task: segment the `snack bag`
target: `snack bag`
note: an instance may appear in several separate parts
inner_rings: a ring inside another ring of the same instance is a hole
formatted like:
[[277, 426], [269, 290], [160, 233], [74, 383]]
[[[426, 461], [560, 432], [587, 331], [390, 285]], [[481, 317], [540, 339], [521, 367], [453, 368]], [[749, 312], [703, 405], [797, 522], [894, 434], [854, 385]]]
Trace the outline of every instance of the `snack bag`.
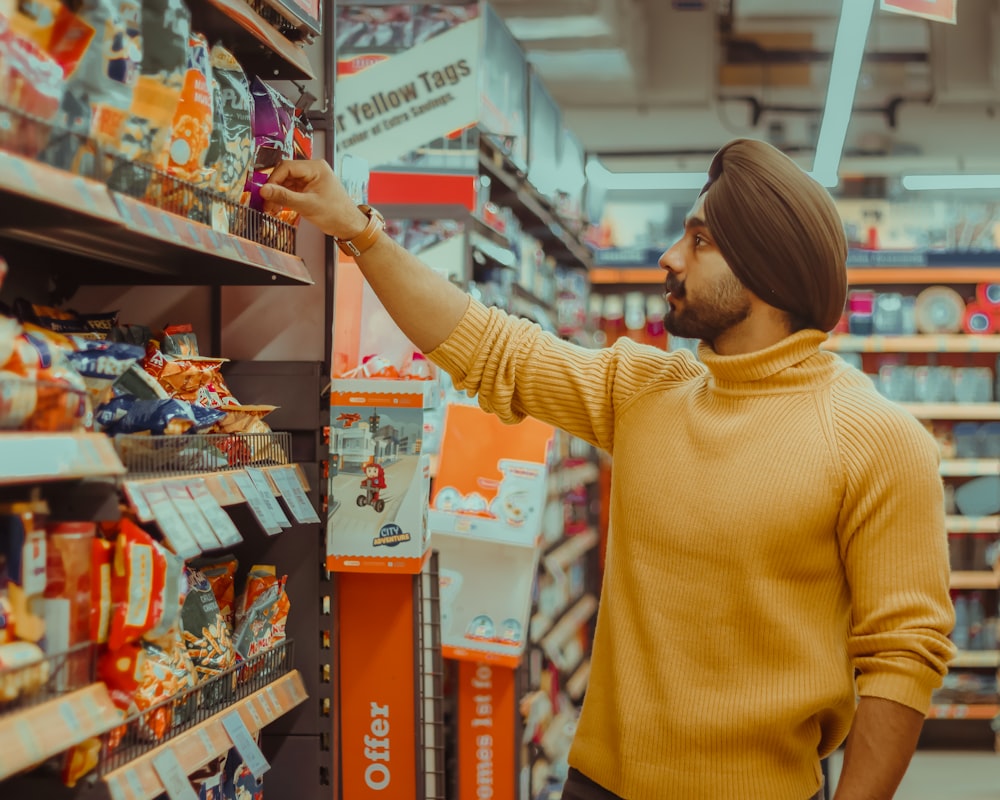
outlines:
[[114, 543], [102, 538], [95, 538], [92, 543], [91, 564], [91, 610], [90, 623], [91, 641], [100, 644], [107, 643], [109, 635], [112, 604], [111, 579], [114, 557]]
[[239, 564], [235, 557], [230, 556], [220, 561], [200, 563], [198, 567], [202, 574], [211, 586], [223, 617], [231, 631], [235, 625], [235, 574]]
[[35, 644], [24, 641], [0, 645], [0, 703], [10, 702], [26, 694], [31, 694], [42, 688], [50, 677], [50, 663], [44, 660], [44, 652]]
[[142, 0], [141, 14], [142, 68], [133, 92], [131, 105], [121, 126], [121, 137], [117, 150], [127, 161], [119, 164], [109, 179], [109, 187], [140, 198], [153, 174], [147, 169], [133, 166], [131, 162], [150, 165], [155, 163], [170, 141], [172, 123], [177, 111], [186, 72], [188, 42], [191, 32], [190, 13], [183, 0]]
[[213, 188], [234, 202], [239, 202], [247, 179], [253, 155], [254, 143], [251, 127], [253, 104], [249, 84], [240, 64], [228, 50], [217, 44], [211, 50], [210, 58], [213, 76], [213, 123], [211, 144], [206, 159], [206, 167], [213, 169]]
[[159, 348], [158, 342], [152, 339], [147, 347], [144, 369], [167, 391], [169, 396], [210, 407], [218, 407], [234, 399], [225, 384], [220, 369], [225, 360], [201, 357], [177, 357], [165, 355]]
[[157, 625], [163, 613], [163, 597], [167, 566], [162, 550], [145, 531], [126, 518], [120, 522], [112, 567], [111, 584], [113, 608], [108, 643], [112, 651], [120, 650], [127, 643], [136, 641]]
[[260, 187], [265, 184], [274, 168], [284, 159], [291, 159], [294, 155], [294, 108], [288, 100], [258, 78], [251, 83], [251, 93], [254, 104], [252, 128], [254, 139], [254, 164], [244, 190], [243, 202], [258, 211], [263, 210], [263, 200], [260, 196]]
[[285, 589], [286, 576], [277, 577], [275, 566], [255, 565], [249, 574], [246, 586], [237, 607], [236, 620], [235, 647], [244, 661], [259, 653], [285, 640], [285, 628], [290, 605]]
[[23, 322], [33, 324], [46, 331], [88, 339], [106, 339], [112, 329], [117, 323], [118, 311], [89, 314], [81, 314], [71, 310], [65, 310], [32, 303], [19, 299], [15, 303], [16, 312]]
[[[157, 640], [142, 640], [128, 643], [117, 649], [109, 649], [98, 659], [98, 676], [107, 686], [112, 702], [128, 716], [146, 711], [154, 706], [179, 694], [195, 685], [193, 666], [175, 628], [170, 635]], [[187, 708], [181, 709], [182, 715], [176, 713], [179, 709], [170, 703], [143, 716], [144, 734], [155, 740], [161, 740], [172, 726], [187, 717]]]
[[187, 579], [185, 573], [185, 562], [183, 558], [174, 554], [165, 548], [157, 544], [160, 551], [166, 562], [166, 569], [162, 601], [163, 613], [157, 625], [148, 632], [146, 638], [153, 640], [169, 635], [178, 625], [182, 606], [186, 597], [187, 587]]
[[126, 395], [115, 397], [100, 407], [95, 416], [96, 424], [110, 435], [144, 433], [159, 435], [179, 435], [207, 430], [224, 418], [225, 413], [220, 410], [208, 408], [173, 398], [150, 400], [140, 399]]
[[193, 326], [188, 324], [166, 326], [163, 331], [161, 350], [164, 356], [187, 357], [200, 357], [197, 337], [193, 330]]
[[[182, 180], [201, 185], [207, 180], [204, 171], [206, 153], [209, 148], [213, 120], [212, 111], [211, 75], [207, 40], [201, 34], [193, 33], [188, 36], [186, 47], [185, 70], [178, 103], [171, 123], [171, 134], [168, 145], [158, 156], [157, 163], [158, 167]], [[180, 213], [186, 213], [189, 208], [174, 209]]]
[[142, 58], [142, 42], [140, 24], [141, 8], [136, 0], [83, 0], [75, 17], [77, 25], [58, 29], [56, 35], [61, 52], [74, 52], [80, 28], [91, 32], [88, 44], [74, 69], [64, 60], [67, 79], [66, 90], [62, 105], [62, 127], [70, 132], [56, 137], [46, 152], [44, 159], [60, 167], [87, 174], [92, 170], [85, 159], [97, 157], [91, 148], [90, 139], [108, 148], [117, 149], [126, 113], [131, 105], [134, 88], [139, 76]]
[[93, 407], [97, 408], [109, 398], [113, 384], [134, 364], [144, 357], [144, 349], [133, 345], [102, 341], [83, 341], [81, 349], [68, 354], [67, 359], [83, 379]]
[[[48, 125], [56, 120], [64, 90], [63, 70], [45, 49], [51, 37], [51, 29], [33, 25], [35, 21], [23, 14], [16, 14], [12, 20], [0, 14], [0, 97], [4, 97], [4, 104], [24, 113], [19, 115], [0, 110], [0, 146], [31, 158], [37, 157], [47, 144], [50, 130]], [[53, 22], [60, 6], [57, 1], [55, 12], [41, 1], [36, 7], [40, 12], [39, 18]], [[18, 33], [15, 26], [22, 21], [22, 32]]]
[[198, 682], [203, 682], [219, 675], [236, 664], [236, 652], [233, 645], [229, 626], [222, 614], [211, 584], [200, 570], [188, 569], [188, 590], [181, 613], [182, 638], [193, 663]]

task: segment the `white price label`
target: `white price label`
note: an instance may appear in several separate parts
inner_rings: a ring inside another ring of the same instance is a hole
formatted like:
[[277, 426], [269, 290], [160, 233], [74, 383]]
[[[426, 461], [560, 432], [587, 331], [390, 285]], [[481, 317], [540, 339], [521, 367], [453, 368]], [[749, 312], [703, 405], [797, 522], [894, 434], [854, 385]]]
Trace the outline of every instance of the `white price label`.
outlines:
[[265, 720], [265, 725], [277, 718], [279, 714], [277, 712], [272, 706], [266, 692], [263, 692], [257, 696], [257, 699], [260, 704]]
[[152, 520], [153, 516], [152, 511], [143, 494], [142, 487], [140, 484], [126, 482], [124, 485], [125, 492], [139, 520], [143, 522], [148, 522]]
[[124, 790], [124, 789], [117, 779], [111, 779], [107, 781], [109, 793], [112, 800], [128, 800], [128, 796]]
[[283, 529], [290, 528], [291, 524], [274, 495], [271, 484], [263, 470], [247, 467], [245, 471], [257, 487], [271, 515], [271, 519]]
[[300, 482], [295, 467], [283, 467], [283, 468], [271, 470], [271, 476], [279, 489], [284, 500], [290, 511], [297, 521], [302, 524], [317, 523], [321, 521]]
[[214, 533], [212, 528], [204, 516], [185, 485], [180, 483], [169, 483], [166, 487], [169, 498], [192, 534], [201, 550], [209, 550], [218, 549], [222, 544]]
[[248, 504], [253, 514], [266, 533], [273, 535], [280, 533], [282, 528], [276, 521], [272, 521], [269, 511], [254, 481], [244, 472], [237, 472], [233, 474], [233, 478]]
[[246, 726], [238, 712], [234, 711], [222, 718], [223, 725], [244, 762], [256, 779], [260, 780], [263, 775], [270, 767], [255, 739]]
[[170, 800], [198, 800], [198, 795], [194, 790], [186, 773], [173, 750], [168, 747], [152, 759], [153, 767], [159, 777]]
[[246, 707], [256, 730], [259, 731], [267, 724], [262, 718], [258, 709], [253, 701], [246, 702]]
[[74, 734], [84, 728], [77, 714], [76, 710], [71, 702], [62, 702], [59, 707], [60, 716], [70, 732]]
[[198, 478], [188, 482], [187, 487], [190, 494], [206, 519], [211, 526], [218, 540], [225, 546], [233, 546], [241, 543], [243, 539], [239, 531], [228, 514], [219, 504], [209, 490], [203, 478]]
[[186, 559], [199, 555], [201, 551], [196, 540], [168, 496], [166, 489], [160, 484], [144, 486], [143, 493], [152, 511], [153, 517], [173, 550], [176, 554]]
[[206, 752], [206, 755], [210, 758], [216, 757], [216, 748], [210, 736], [205, 728], [201, 728], [198, 732], [199, 739]]
[[128, 784], [129, 788], [133, 795], [138, 800], [143, 800], [147, 797], [147, 793], [137, 772], [135, 769], [130, 769], [125, 774], [125, 779]]
[[15, 736], [20, 742], [24, 751], [32, 762], [37, 762], [43, 760], [44, 754], [35, 736], [34, 730], [25, 720], [17, 720], [14, 725]]

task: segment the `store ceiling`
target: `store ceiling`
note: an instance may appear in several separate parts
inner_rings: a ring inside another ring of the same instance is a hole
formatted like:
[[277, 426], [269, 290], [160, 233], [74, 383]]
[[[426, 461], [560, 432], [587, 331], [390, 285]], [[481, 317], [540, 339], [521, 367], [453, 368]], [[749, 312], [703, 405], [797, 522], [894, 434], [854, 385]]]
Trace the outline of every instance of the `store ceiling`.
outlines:
[[[566, 123], [609, 169], [617, 171], [704, 170], [712, 152], [734, 136], [763, 137], [786, 149], [809, 169], [821, 119], [841, 4], [827, 0], [494, 0], [494, 5], [521, 43], [563, 110]], [[958, 25], [952, 26], [875, 9], [840, 174], [1000, 170], [1000, 119], [1000, 2], [996, 0], [958, 0]]]

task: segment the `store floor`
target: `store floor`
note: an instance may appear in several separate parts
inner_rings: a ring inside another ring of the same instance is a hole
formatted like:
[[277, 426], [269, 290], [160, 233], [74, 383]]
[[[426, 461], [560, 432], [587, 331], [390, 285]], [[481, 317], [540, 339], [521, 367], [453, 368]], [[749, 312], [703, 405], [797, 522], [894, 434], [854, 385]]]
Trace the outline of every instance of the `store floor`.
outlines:
[[[1000, 754], [989, 752], [946, 752], [919, 750], [915, 755], [896, 795], [894, 800], [998, 800], [1000, 796]], [[842, 762], [842, 752], [836, 752], [829, 760], [831, 783], [835, 788]]]

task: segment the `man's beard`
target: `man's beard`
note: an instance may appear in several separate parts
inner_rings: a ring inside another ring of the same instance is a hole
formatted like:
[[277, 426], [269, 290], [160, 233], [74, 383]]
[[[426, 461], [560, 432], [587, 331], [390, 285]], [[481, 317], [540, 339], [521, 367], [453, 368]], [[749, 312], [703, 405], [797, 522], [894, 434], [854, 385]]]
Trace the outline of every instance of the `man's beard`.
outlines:
[[665, 327], [671, 335], [700, 340], [711, 343], [728, 330], [747, 319], [752, 309], [747, 291], [734, 275], [729, 274], [716, 283], [708, 297], [691, 300], [680, 282], [673, 280], [673, 276], [667, 277], [666, 290], [684, 302], [678, 308], [670, 307], [664, 319]]

